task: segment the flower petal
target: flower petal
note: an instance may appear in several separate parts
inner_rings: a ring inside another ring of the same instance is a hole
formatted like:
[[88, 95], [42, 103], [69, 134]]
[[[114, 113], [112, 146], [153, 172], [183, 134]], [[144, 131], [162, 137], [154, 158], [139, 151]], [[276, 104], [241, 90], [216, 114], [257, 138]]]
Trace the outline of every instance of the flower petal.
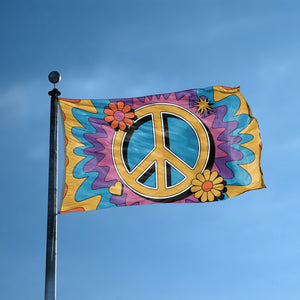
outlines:
[[124, 112], [122, 113], [126, 113], [130, 111], [131, 110], [131, 106], [129, 105], [125, 105], [125, 106], [122, 111]]
[[217, 177], [214, 181], [213, 179], [213, 183], [214, 185], [222, 182], [223, 180], [223, 178], [221, 177]]
[[120, 130], [125, 130], [126, 128], [126, 126], [124, 122], [122, 120], [121, 122], [120, 120], [119, 125]]
[[203, 182], [202, 182], [197, 179], [193, 179], [191, 183], [193, 184], [191, 185], [202, 186]]
[[199, 199], [202, 195], [204, 192], [205, 191], [201, 190], [199, 191], [194, 194], [195, 198], [198, 198]]
[[204, 192], [200, 200], [202, 202], [206, 202], [208, 197], [207, 192]]
[[222, 193], [218, 190], [213, 188], [211, 191], [214, 195], [215, 197], [219, 197], [221, 194]]
[[216, 184], [218, 185], [214, 185], [213, 188], [221, 191], [222, 190], [224, 189], [224, 185], [222, 184]]
[[215, 197], [214, 198], [213, 192], [212, 194], [209, 190], [208, 195], [208, 201], [213, 201]]
[[115, 129], [116, 128], [118, 127], [119, 122], [115, 120], [111, 123], [111, 127]]
[[126, 118], [125, 117], [123, 121], [129, 126], [131, 126], [133, 123], [134, 122], [130, 119]]
[[204, 169], [203, 175], [206, 181], [207, 180], [208, 181], [210, 177], [210, 173], [211, 174], [209, 170], [207, 168], [205, 171]]
[[192, 186], [191, 188], [191, 192], [194, 193], [198, 191], [202, 190], [200, 186]]
[[122, 110], [124, 106], [124, 102], [122, 101], [118, 101], [117, 104], [117, 108], [119, 111], [123, 111]]
[[205, 180], [204, 176], [200, 173], [199, 173], [196, 175], [197, 179], [198, 179], [203, 183]]
[[110, 101], [109, 106], [114, 112], [117, 110], [117, 105], [116, 107], [115, 103], [111, 102]]
[[210, 181], [212, 181], [218, 176], [218, 172], [214, 171], [213, 171], [210, 176]]
[[114, 117], [112, 116], [107, 116], [103, 119], [107, 122], [112, 122], [114, 119]]
[[108, 115], [113, 115], [114, 113], [114, 111], [110, 109], [106, 108], [105, 110], [104, 108], [104, 113]]
[[132, 112], [127, 112], [129, 113], [125, 113], [125, 117], [128, 118], [134, 118], [134, 113]]

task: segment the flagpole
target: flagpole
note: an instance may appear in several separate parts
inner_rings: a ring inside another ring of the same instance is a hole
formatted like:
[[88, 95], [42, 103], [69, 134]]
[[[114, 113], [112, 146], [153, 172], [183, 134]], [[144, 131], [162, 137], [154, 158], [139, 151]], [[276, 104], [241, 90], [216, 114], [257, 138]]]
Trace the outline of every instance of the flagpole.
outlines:
[[51, 97], [50, 126], [49, 155], [49, 168], [48, 191], [48, 207], [47, 230], [46, 262], [45, 285], [45, 300], [56, 300], [56, 271], [57, 233], [57, 162], [58, 142], [57, 144], [58, 136], [58, 97], [61, 93], [55, 88], [55, 84], [60, 81], [60, 74], [53, 70], [48, 77], [49, 81], [54, 84], [54, 88], [48, 93]]

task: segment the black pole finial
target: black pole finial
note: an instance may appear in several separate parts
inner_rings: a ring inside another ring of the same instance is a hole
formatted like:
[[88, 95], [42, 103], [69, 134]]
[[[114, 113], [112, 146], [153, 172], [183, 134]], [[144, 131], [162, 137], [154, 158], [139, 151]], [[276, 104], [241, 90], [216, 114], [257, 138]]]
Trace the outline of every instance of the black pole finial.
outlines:
[[53, 90], [48, 93], [51, 97], [53, 96], [57, 98], [61, 93], [55, 88], [55, 85], [57, 83], [61, 80], [61, 76], [59, 72], [57, 71], [53, 71], [49, 73], [48, 78], [51, 83], [54, 84], [54, 86]]
[[61, 76], [59, 72], [57, 71], [53, 71], [49, 73], [48, 78], [50, 82], [54, 84], [54, 88], [56, 83], [57, 83], [61, 80]]

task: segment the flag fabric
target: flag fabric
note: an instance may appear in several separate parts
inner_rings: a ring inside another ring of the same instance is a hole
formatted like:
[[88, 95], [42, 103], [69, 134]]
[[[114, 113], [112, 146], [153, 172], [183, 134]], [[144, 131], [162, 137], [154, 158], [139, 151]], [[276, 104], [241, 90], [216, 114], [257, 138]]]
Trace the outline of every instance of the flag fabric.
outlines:
[[65, 138], [65, 170], [64, 189], [59, 213], [93, 210], [111, 207], [139, 205], [159, 203], [196, 203], [217, 201], [233, 197], [247, 191], [265, 187], [260, 167], [261, 143], [259, 127], [238, 87], [234, 88], [216, 86], [202, 89], [194, 89], [178, 92], [141, 97], [119, 99], [85, 100], [59, 98]]

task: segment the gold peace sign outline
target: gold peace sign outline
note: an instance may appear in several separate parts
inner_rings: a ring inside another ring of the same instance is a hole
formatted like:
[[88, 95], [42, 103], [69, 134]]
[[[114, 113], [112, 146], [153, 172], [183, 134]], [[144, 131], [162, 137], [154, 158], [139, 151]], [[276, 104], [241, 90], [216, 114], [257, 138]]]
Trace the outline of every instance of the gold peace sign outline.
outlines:
[[[135, 114], [137, 118], [136, 122], [140, 119], [148, 115], [152, 116], [154, 139], [154, 147], [132, 171], [129, 171], [123, 158], [123, 145], [126, 134], [124, 131], [117, 131], [114, 136], [112, 150], [112, 155], [115, 168], [119, 176], [132, 191], [143, 197], [156, 201], [163, 201], [164, 199], [173, 198], [185, 193], [191, 186], [191, 182], [195, 177], [197, 173], [202, 173], [208, 163], [210, 151], [210, 142], [209, 135], [205, 127], [199, 119], [186, 109], [174, 104], [166, 104], [156, 103], [147, 105], [135, 110]], [[188, 123], [194, 131], [198, 140], [199, 149], [197, 161], [192, 168], [188, 165], [165, 146], [165, 138], [163, 121], [162, 116], [164, 113], [174, 115]], [[167, 186], [166, 179], [166, 161], [186, 178], [175, 185]], [[143, 184], [137, 180], [155, 164], [156, 168], [156, 188], [150, 187]]]

